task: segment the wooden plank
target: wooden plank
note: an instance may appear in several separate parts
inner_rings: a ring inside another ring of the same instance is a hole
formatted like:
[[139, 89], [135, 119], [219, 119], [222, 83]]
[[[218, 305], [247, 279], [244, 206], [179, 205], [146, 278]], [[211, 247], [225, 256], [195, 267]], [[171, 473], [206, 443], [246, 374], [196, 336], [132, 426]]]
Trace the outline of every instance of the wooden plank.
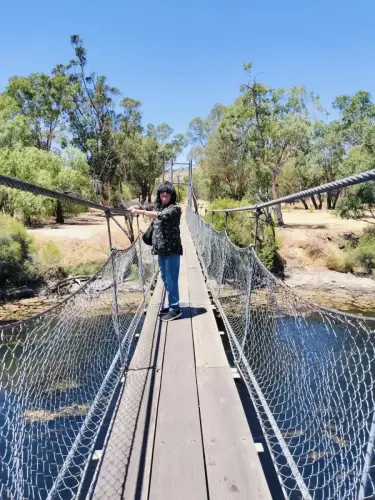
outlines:
[[195, 306], [211, 306], [211, 301], [207, 291], [206, 285], [200, 268], [188, 268], [188, 278], [191, 304]]
[[191, 313], [196, 362], [196, 367], [222, 367], [229, 366], [227, 358], [224, 351], [214, 315], [212, 311], [211, 301], [208, 294], [202, 274], [201, 270], [196, 268], [188, 268], [188, 278], [189, 298], [191, 306]]
[[228, 367], [228, 361], [223, 348], [221, 337], [218, 330], [214, 316], [211, 309], [205, 305], [201, 307], [191, 307], [192, 326], [193, 332], [195, 350], [196, 366], [200, 368], [217, 367]]
[[210, 498], [215, 499], [257, 500], [272, 499], [270, 494], [259, 459], [233, 378], [229, 366], [220, 368], [197, 369], [197, 378], [199, 394], [202, 428], [207, 470], [207, 478]]
[[162, 373], [162, 364], [164, 355], [165, 339], [167, 327], [166, 323], [162, 323], [159, 341], [159, 346], [154, 350], [155, 364], [154, 362], [155, 369], [149, 371], [142, 400], [135, 436], [133, 443], [131, 457], [125, 480], [123, 499], [129, 499], [148, 500], [149, 485], [151, 474], [151, 468], [156, 425], [157, 411]]
[[193, 347], [190, 316], [186, 316], [178, 321], [169, 323], [168, 326], [159, 404], [150, 489], [149, 500], [182, 499], [206, 500], [207, 496], [201, 431], [198, 404]]
[[141, 440], [137, 435], [137, 431], [143, 433], [146, 422], [146, 413], [141, 411], [143, 407], [149, 399], [146, 388], [158, 391], [159, 378], [154, 375], [160, 368], [162, 360], [159, 356], [164, 352], [164, 340], [158, 314], [163, 300], [163, 287], [159, 280], [149, 306], [139, 340], [129, 368], [125, 376], [124, 385], [115, 413], [113, 417], [104, 450], [91, 487], [89, 498], [100, 499], [104, 498], [119, 499], [123, 498], [124, 487], [128, 474], [132, 470], [130, 466], [133, 455], [134, 445]]

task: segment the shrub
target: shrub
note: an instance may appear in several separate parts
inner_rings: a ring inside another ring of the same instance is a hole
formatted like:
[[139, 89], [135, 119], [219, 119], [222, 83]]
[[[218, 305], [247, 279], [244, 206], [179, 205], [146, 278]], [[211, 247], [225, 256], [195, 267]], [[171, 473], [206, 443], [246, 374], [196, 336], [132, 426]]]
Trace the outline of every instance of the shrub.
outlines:
[[328, 268], [340, 272], [352, 272], [356, 269], [366, 274], [372, 274], [375, 267], [375, 228], [370, 228], [366, 229], [358, 241], [349, 240], [342, 255], [335, 254], [327, 256], [327, 261], [326, 263]]
[[352, 259], [348, 258], [348, 256], [344, 254], [331, 253], [327, 255], [326, 262], [326, 266], [331, 270], [344, 273], [353, 272], [353, 264]]
[[[243, 247], [247, 247], [254, 242], [254, 221], [251, 217], [252, 214], [245, 212], [236, 212], [229, 215], [227, 219], [227, 227], [228, 235], [232, 242], [238, 246]], [[230, 198], [215, 199], [210, 205], [210, 208], [219, 210], [222, 209], [227, 209], [236, 208], [247, 203], [241, 203]], [[225, 213], [216, 213], [213, 217], [213, 227], [218, 231], [225, 230]], [[212, 218], [211, 213], [206, 213], [206, 222], [211, 224]]]
[[94, 262], [96, 263], [91, 263], [81, 264], [70, 269], [68, 274], [72, 275], [73, 276], [91, 276], [97, 273], [97, 272], [101, 267], [104, 264], [101, 262]]
[[111, 195], [111, 204], [115, 207], [122, 207], [124, 203], [124, 202], [129, 201], [132, 199], [132, 194], [131, 190], [127, 185], [123, 184], [121, 186], [121, 190], [119, 189], [112, 190]]
[[36, 278], [37, 274], [32, 258], [33, 250], [34, 252], [33, 240], [23, 225], [8, 215], [4, 214], [0, 214], [0, 288], [18, 285], [23, 285]]
[[175, 184], [175, 187], [177, 195], [177, 202], [180, 203], [184, 202], [186, 200], [187, 196], [187, 187], [184, 185]]
[[[233, 243], [240, 247], [247, 247], [254, 242], [255, 223], [254, 222], [253, 213], [249, 212], [235, 212], [227, 216], [227, 228], [228, 236]], [[261, 242], [260, 248], [258, 248], [259, 255], [262, 261], [271, 272], [282, 274], [284, 267], [282, 260], [278, 252], [278, 246], [273, 228], [269, 225], [264, 224], [260, 221], [259, 228], [259, 235]], [[211, 209], [229, 209], [247, 205], [247, 201], [239, 202], [229, 198], [222, 198], [214, 201], [210, 206]], [[225, 213], [218, 213], [213, 215], [213, 225], [216, 230], [221, 232], [225, 227]], [[207, 212], [206, 217], [206, 222], [210, 223], [212, 219], [211, 214]]]
[[365, 231], [363, 235], [360, 238], [357, 247], [353, 251], [354, 256], [356, 261], [364, 270], [365, 274], [371, 274], [373, 269], [375, 269], [375, 231], [372, 227], [371, 229]]
[[272, 272], [276, 274], [283, 275], [284, 268], [284, 264], [278, 252], [279, 246], [276, 239], [273, 227], [269, 225], [265, 225], [263, 229], [263, 235], [261, 247], [259, 251], [259, 256], [262, 261], [267, 268]]
[[39, 271], [41, 275], [48, 278], [53, 277], [62, 277], [66, 276], [66, 273], [61, 265], [61, 251], [55, 243], [51, 241], [47, 241], [39, 250], [36, 259], [36, 263]]

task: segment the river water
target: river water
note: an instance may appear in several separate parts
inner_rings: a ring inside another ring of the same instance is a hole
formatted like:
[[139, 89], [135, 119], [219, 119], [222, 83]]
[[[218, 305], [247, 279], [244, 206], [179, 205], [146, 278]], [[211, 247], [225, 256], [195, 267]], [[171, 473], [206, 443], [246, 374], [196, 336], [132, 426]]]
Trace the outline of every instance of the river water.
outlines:
[[[337, 498], [354, 498], [363, 466], [362, 455], [366, 448], [374, 408], [375, 352], [375, 322], [317, 313], [304, 317], [281, 316], [275, 318], [271, 328], [268, 313], [264, 311], [253, 317], [252, 339], [245, 346], [246, 358], [297, 466], [305, 482], [316, 499]], [[76, 438], [118, 349], [118, 341], [110, 316], [96, 317], [83, 332], [81, 321], [73, 321], [66, 331], [57, 329], [59, 318], [49, 318], [44, 329], [31, 324], [7, 339], [7, 343], [0, 347], [1, 370], [0, 385], [0, 488], [1, 498], [45, 499]], [[68, 500], [76, 493], [94, 437], [104, 413], [99, 411], [92, 416], [88, 431], [78, 445], [63, 487], [59, 492], [60, 498]], [[279, 443], [274, 435], [264, 412], [260, 409], [271, 447], [291, 497], [297, 498], [295, 483]], [[102, 407], [109, 407], [121, 367], [117, 364], [113, 377], [103, 392]], [[371, 495], [374, 475], [371, 471], [368, 490]], [[130, 347], [130, 356], [136, 346], [133, 342]], [[124, 324], [128, 324], [131, 318], [123, 317]], [[47, 332], [59, 332], [53, 336]]]
[[[59, 324], [59, 317], [49, 317], [36, 324], [32, 322], [7, 333], [7, 337], [0, 348], [1, 369], [0, 380], [0, 498], [5, 499], [23, 498], [32, 499], [45, 499], [74, 443], [77, 445], [62, 486], [58, 490], [59, 498], [69, 500], [76, 492], [93, 445], [108, 408], [113, 406], [113, 399], [121, 372], [120, 362], [111, 366], [119, 346], [111, 315], [94, 317], [88, 324], [77, 319], [71, 322], [65, 330]], [[95, 400], [95, 407], [81, 440], [75, 441]], [[130, 360], [135, 348], [134, 341], [123, 345]], [[134, 316], [121, 316], [120, 321], [125, 328]], [[112, 375], [105, 381], [110, 368]], [[100, 388], [104, 389], [96, 402]], [[110, 411], [105, 418], [107, 423], [110, 416]], [[142, 319], [136, 331], [142, 326]]]

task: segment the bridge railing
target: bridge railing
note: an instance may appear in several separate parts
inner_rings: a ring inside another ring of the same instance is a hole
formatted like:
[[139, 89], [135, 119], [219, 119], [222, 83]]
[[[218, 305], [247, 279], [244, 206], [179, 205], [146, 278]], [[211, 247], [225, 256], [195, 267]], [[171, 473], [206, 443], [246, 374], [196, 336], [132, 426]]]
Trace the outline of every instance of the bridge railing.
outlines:
[[[136, 333], [140, 331], [149, 298], [149, 291], [154, 282], [158, 268], [150, 248], [138, 238], [127, 250], [111, 250], [109, 257], [100, 270], [85, 284], [61, 302], [43, 313], [26, 320], [0, 327], [0, 498], [16, 500], [29, 499], [75, 498], [84, 493], [86, 474], [90, 468], [95, 450], [101, 447], [121, 383], [122, 377], [133, 355]], [[19, 188], [59, 199], [60, 194], [51, 191], [38, 193], [39, 187], [21, 183]], [[85, 200], [62, 196], [63, 200], [86, 205]], [[13, 181], [3, 177], [0, 182], [16, 187]]]
[[347, 498], [375, 498], [374, 440], [375, 436], [375, 319], [337, 312], [314, 304], [299, 297], [281, 281], [274, 277], [263, 265], [253, 247], [243, 249], [232, 245], [225, 230], [218, 232], [199, 215], [188, 208], [187, 218], [208, 284], [226, 325], [235, 362], [243, 378], [255, 407], [286, 498], [342, 499]]

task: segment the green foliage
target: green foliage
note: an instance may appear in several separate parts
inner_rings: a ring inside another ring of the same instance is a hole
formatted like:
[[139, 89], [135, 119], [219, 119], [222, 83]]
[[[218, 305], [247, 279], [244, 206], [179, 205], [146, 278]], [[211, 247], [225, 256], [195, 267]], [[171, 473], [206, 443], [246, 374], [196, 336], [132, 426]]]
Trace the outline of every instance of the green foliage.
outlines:
[[[189, 135], [192, 144], [199, 143], [204, 150], [200, 153], [201, 162], [208, 178], [212, 196], [226, 193], [235, 200], [241, 200], [246, 196], [255, 201], [262, 201], [271, 195], [275, 198], [279, 197], [279, 179], [285, 165], [295, 160], [301, 152], [308, 153], [312, 136], [311, 111], [320, 108], [320, 103], [316, 96], [302, 87], [293, 87], [289, 90], [283, 89], [273, 89], [257, 82], [251, 77], [251, 64], [246, 64], [245, 69], [249, 74], [249, 83], [242, 86], [240, 97], [236, 99], [233, 105], [222, 109], [213, 127], [209, 126], [213, 123], [210, 116], [205, 120], [197, 118], [190, 124]], [[278, 223], [282, 225], [283, 221], [280, 207], [275, 207]]]
[[101, 262], [94, 262], [96, 263], [91, 263], [81, 264], [72, 268], [68, 269], [68, 274], [74, 276], [91, 276], [97, 273], [100, 268], [102, 267], [103, 263]]
[[71, 84], [70, 78], [56, 67], [51, 75], [40, 73], [33, 73], [26, 77], [14, 77], [10, 78], [7, 89], [7, 93], [17, 104], [20, 115], [26, 117], [30, 125], [30, 130], [34, 145], [38, 148], [48, 151], [51, 150], [53, 143], [57, 136], [63, 132], [67, 119], [67, 113], [73, 108], [77, 87]]
[[331, 254], [327, 255], [326, 264], [329, 269], [344, 273], [353, 272], [359, 272], [365, 274], [373, 274], [375, 270], [375, 228], [368, 228], [363, 233], [357, 243], [349, 243], [343, 251], [342, 253]]
[[339, 216], [346, 219], [352, 218], [359, 219], [370, 215], [375, 218], [375, 182], [369, 182], [350, 189], [346, 195], [339, 200], [336, 211]]
[[[29, 147], [18, 150], [13, 150], [6, 148], [0, 149], [0, 173], [48, 188], [61, 190], [67, 193], [78, 194], [92, 199], [93, 195], [88, 176], [88, 166], [84, 159], [79, 156], [79, 152], [70, 151], [67, 156], [60, 156], [54, 153], [41, 150], [34, 147]], [[25, 224], [32, 225], [39, 221], [45, 216], [54, 215], [56, 210], [56, 201], [13, 189], [0, 187], [0, 210], [19, 216]], [[64, 203], [63, 208], [66, 214], [72, 214], [82, 211], [82, 207]]]
[[201, 200], [209, 200], [209, 187], [207, 177], [201, 167], [198, 169], [193, 169], [193, 186], [194, 192], [197, 198]]
[[261, 259], [264, 264], [270, 271], [275, 272], [279, 271], [280, 265], [280, 258], [278, 254], [278, 247], [275, 236], [274, 230], [271, 226], [267, 225], [263, 228], [263, 236], [261, 248], [259, 254]]
[[371, 228], [364, 232], [360, 238], [357, 247], [353, 251], [353, 257], [360, 267], [362, 267], [366, 274], [371, 274], [375, 268], [375, 229]]
[[180, 203], [186, 201], [187, 197], [187, 188], [185, 185], [181, 185], [175, 184], [175, 187], [177, 195], [177, 202]]
[[15, 100], [5, 93], [0, 94], [0, 148], [9, 148], [18, 149], [22, 147], [33, 145], [33, 140], [30, 128], [30, 123], [28, 117], [19, 114], [19, 109]]
[[[257, 243], [257, 247], [261, 260], [269, 270], [278, 274], [283, 272], [283, 264], [278, 251], [279, 246], [276, 240], [275, 233], [273, 225], [260, 223], [258, 236], [260, 240]], [[254, 243], [254, 237], [255, 225], [252, 212], [233, 212], [228, 214], [227, 223], [227, 233], [230, 240], [236, 245], [240, 247], [247, 247]], [[216, 199], [210, 206], [211, 209], [215, 210], [236, 208], [248, 204], [244, 201], [239, 203], [230, 198]], [[205, 218], [207, 224], [213, 223], [213, 227], [218, 231], [225, 230], [225, 213], [216, 213], [212, 216], [208, 211]]]
[[[242, 247], [247, 247], [254, 242], [254, 221], [251, 217], [251, 214], [246, 212], [237, 212], [239, 213], [234, 213], [228, 216], [227, 221], [227, 228], [228, 236], [235, 245]], [[223, 198], [215, 200], [210, 204], [210, 208], [214, 210], [236, 208], [245, 205], [245, 202], [240, 203], [230, 198]], [[213, 226], [217, 231], [221, 231], [225, 229], [225, 213], [215, 213], [213, 217]], [[206, 222], [211, 224], [211, 213], [206, 213]]]
[[8, 215], [0, 214], [0, 287], [5, 288], [11, 286], [18, 286], [26, 284], [36, 277], [36, 273], [32, 258], [32, 254], [34, 250], [32, 238], [28, 235], [24, 226]]

